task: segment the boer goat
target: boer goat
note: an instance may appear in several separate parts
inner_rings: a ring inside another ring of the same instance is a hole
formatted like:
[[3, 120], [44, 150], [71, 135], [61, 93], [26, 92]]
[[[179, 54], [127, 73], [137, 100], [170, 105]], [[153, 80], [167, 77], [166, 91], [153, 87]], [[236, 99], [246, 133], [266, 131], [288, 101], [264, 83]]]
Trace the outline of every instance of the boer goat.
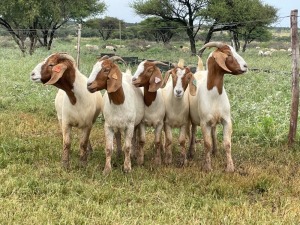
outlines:
[[[186, 144], [186, 137], [190, 137], [190, 123], [188, 93], [187, 86], [189, 91], [190, 95], [195, 95], [197, 88], [193, 74], [188, 67], [184, 67], [184, 63], [183, 60], [179, 60], [179, 63], [172, 69], [166, 72], [164, 80], [163, 89], [163, 95], [166, 109], [166, 113], [164, 121], [164, 129], [166, 137], [165, 144], [166, 153], [165, 162], [166, 164], [170, 164], [172, 161], [172, 153], [171, 149], [172, 141], [172, 128], [180, 128], [179, 143], [181, 147], [181, 154], [180, 163], [183, 167], [187, 163]], [[172, 82], [167, 82], [170, 76], [171, 73], [172, 78]]]
[[77, 68], [74, 58], [65, 53], [55, 53], [46, 58], [43, 62], [39, 63], [33, 70], [30, 76], [32, 81], [45, 84], [46, 85], [53, 85], [60, 89], [59, 90], [55, 99], [55, 105], [59, 122], [61, 126], [63, 137], [63, 141], [62, 164], [65, 168], [69, 168], [69, 155], [71, 144], [71, 131], [72, 127], [77, 127], [82, 130], [82, 134], [80, 142], [80, 160], [83, 165], [85, 165], [87, 161], [87, 151], [91, 149], [89, 138], [92, 127], [101, 110], [102, 101], [102, 96], [100, 92], [98, 93], [92, 94], [86, 90], [87, 78]]
[[[142, 121], [144, 114], [144, 108], [143, 95], [141, 89], [137, 88], [131, 84], [131, 75], [128, 70], [126, 73], [122, 73], [117, 65], [113, 61], [120, 60], [124, 62], [124, 60], [117, 56], [110, 57], [106, 56], [102, 56], [95, 64], [88, 80], [87, 88], [91, 92], [95, 92], [99, 90], [107, 90], [103, 97], [104, 106], [103, 107], [103, 114], [105, 121], [104, 127], [105, 131], [106, 145], [105, 149], [106, 155], [106, 161], [103, 173], [107, 174], [111, 172], [111, 160], [114, 132], [124, 132], [124, 147], [123, 149], [125, 154], [124, 165], [124, 172], [131, 172], [131, 163], [132, 141], [135, 129], [136, 128], [139, 134], [139, 145], [138, 154], [143, 147], [145, 140], [145, 130]], [[138, 163], [142, 160], [138, 158]]]
[[216, 145], [215, 141], [216, 137], [215, 133], [217, 124], [220, 123], [223, 125], [223, 143], [226, 153], [227, 163], [226, 172], [234, 172], [234, 165], [231, 154], [231, 142], [232, 126], [230, 110], [230, 104], [223, 83], [225, 73], [236, 75], [242, 74], [247, 71], [247, 65], [244, 59], [229, 45], [219, 42], [211, 42], [204, 45], [201, 50], [202, 50], [208, 47], [218, 48], [210, 54], [207, 60], [206, 65], [207, 71], [202, 71], [200, 70], [195, 73], [195, 77], [198, 77], [197, 83], [197, 92], [195, 96], [189, 95], [190, 109], [190, 113], [192, 124], [192, 130], [191, 147], [196, 143], [194, 143], [196, 132], [196, 126], [200, 124], [204, 141], [204, 171], [212, 171], [211, 162], [211, 157], [210, 155]]

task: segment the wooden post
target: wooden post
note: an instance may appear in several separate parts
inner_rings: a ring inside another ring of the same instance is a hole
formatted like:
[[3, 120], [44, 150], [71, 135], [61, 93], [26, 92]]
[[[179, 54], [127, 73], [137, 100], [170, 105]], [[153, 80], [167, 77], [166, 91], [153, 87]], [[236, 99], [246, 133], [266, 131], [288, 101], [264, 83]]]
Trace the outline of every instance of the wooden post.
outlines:
[[81, 31], [82, 25], [80, 24], [78, 24], [78, 29], [77, 44], [77, 59], [76, 61], [78, 69], [79, 69], [80, 57], [80, 45]]
[[122, 33], [121, 30], [121, 20], [119, 20], [119, 34], [120, 44], [121, 46], [121, 37]]
[[298, 65], [299, 59], [299, 46], [298, 31], [297, 20], [298, 14], [298, 10], [293, 10], [292, 9], [290, 18], [291, 24], [291, 37], [292, 59], [292, 98], [291, 107], [290, 122], [290, 126], [288, 138], [288, 143], [289, 147], [292, 147], [295, 141], [296, 134], [297, 128], [298, 110], [299, 102], [299, 69]]

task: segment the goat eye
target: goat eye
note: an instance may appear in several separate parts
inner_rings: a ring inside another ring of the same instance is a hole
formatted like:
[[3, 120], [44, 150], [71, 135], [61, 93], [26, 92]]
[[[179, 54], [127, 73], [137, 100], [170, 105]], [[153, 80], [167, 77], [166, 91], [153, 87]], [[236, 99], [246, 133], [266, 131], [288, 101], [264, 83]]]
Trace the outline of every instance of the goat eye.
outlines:
[[52, 67], [54, 66], [54, 64], [50, 64], [47, 66]]

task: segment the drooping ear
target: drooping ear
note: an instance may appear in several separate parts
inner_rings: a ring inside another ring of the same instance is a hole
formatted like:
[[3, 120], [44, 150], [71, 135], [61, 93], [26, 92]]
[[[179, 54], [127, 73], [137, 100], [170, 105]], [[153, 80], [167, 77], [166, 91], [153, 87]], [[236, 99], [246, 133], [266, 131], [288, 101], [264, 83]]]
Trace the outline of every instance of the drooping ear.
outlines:
[[150, 92], [154, 92], [158, 90], [162, 85], [163, 82], [162, 81], [163, 79], [160, 71], [159, 68], [156, 67], [152, 74], [152, 76], [151, 76], [149, 81], [150, 85], [148, 91]]
[[51, 77], [49, 81], [44, 84], [46, 85], [52, 85], [56, 83], [63, 75], [66, 69], [67, 69], [67, 65], [63, 63], [59, 63], [61, 64], [58, 64], [54, 66], [53, 65]]
[[113, 68], [108, 76], [110, 78], [107, 81], [107, 92], [110, 93], [116, 92], [122, 85], [122, 76], [121, 72], [114, 69]]
[[189, 83], [189, 91], [192, 96], [195, 96], [196, 95], [197, 87], [197, 81], [191, 72], [189, 75], [191, 77]]
[[227, 56], [226, 54], [219, 51], [214, 51], [213, 54], [212, 54], [215, 60], [220, 67], [224, 70], [230, 73], [232, 73], [232, 71], [228, 69], [225, 63]]

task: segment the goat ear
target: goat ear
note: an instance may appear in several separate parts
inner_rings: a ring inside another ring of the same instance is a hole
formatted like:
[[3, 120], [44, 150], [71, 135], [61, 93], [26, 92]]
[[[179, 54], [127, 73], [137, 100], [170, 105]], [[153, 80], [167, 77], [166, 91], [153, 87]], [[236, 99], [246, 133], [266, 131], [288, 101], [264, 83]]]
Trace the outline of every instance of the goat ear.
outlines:
[[113, 71], [113, 69], [109, 75], [108, 74], [109, 78], [107, 81], [107, 92], [109, 93], [116, 92], [122, 85], [122, 75], [116, 71]]
[[215, 51], [214, 53], [213, 51], [213, 56], [218, 65], [224, 70], [230, 73], [232, 73], [232, 71], [228, 69], [225, 63], [227, 56], [226, 54], [219, 51]]
[[66, 69], [67, 69], [67, 65], [63, 64], [65, 63], [62, 63], [58, 64], [54, 66], [53, 65], [51, 77], [49, 81], [44, 84], [46, 85], [52, 85], [56, 83], [63, 75]]
[[190, 73], [191, 77], [190, 81], [189, 82], [189, 91], [192, 96], [195, 96], [196, 95], [197, 87], [197, 81], [193, 75], [194, 74]]
[[153, 72], [149, 82], [150, 84], [148, 91], [150, 92], [154, 92], [158, 90], [162, 85], [162, 81], [163, 79], [160, 71], [157, 67]]

